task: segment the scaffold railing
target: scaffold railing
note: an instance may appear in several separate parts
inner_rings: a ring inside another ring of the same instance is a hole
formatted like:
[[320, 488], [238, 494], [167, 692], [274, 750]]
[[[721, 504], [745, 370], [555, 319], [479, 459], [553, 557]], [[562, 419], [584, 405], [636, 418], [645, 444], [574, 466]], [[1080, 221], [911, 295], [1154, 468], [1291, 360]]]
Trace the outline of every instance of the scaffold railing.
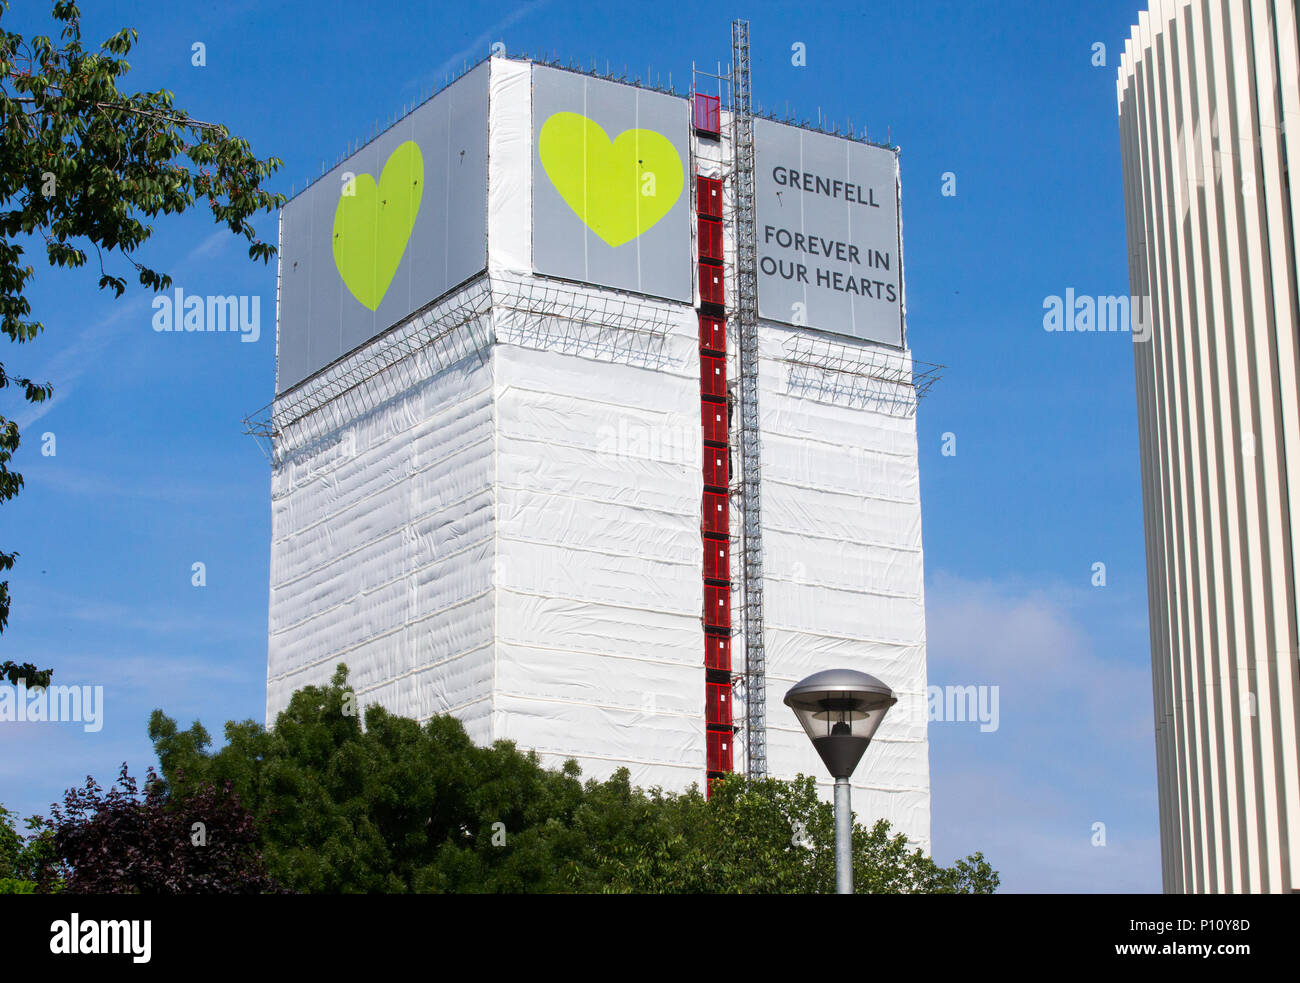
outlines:
[[672, 361], [666, 342], [673, 322], [667, 305], [645, 297], [602, 290], [576, 290], [560, 282], [536, 278], [493, 278], [493, 319], [497, 342], [658, 369]]
[[669, 306], [644, 297], [594, 288], [581, 290], [562, 282], [539, 277], [483, 277], [436, 302], [286, 392], [244, 420], [245, 432], [256, 438], [273, 465], [317, 441], [467, 356], [482, 352], [496, 342], [660, 369], [672, 360], [667, 341], [673, 322]]
[[907, 352], [839, 342], [800, 333], [785, 343], [783, 361], [787, 367], [787, 387], [791, 394], [859, 408], [870, 408], [901, 416], [914, 416], [917, 404], [939, 380], [945, 366], [916, 360]]

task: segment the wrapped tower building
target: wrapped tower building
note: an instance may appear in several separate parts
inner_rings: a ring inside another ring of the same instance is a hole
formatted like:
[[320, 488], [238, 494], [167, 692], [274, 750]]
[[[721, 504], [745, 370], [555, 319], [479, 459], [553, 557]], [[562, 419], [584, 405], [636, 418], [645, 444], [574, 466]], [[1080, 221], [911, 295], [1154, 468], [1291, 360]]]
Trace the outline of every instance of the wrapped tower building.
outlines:
[[[289, 201], [282, 213], [277, 335], [277, 395], [265, 419], [274, 465], [267, 721], [304, 685], [324, 683], [343, 662], [361, 699], [420, 720], [451, 712], [481, 744], [508, 738], [554, 765], [571, 756], [594, 778], [627, 766], [636, 784], [679, 790], [755, 762], [776, 777], [823, 773], [813, 750], [780, 699], [793, 681], [828, 665], [861, 669], [888, 681], [900, 698], [854, 781], [863, 818], [886, 817], [925, 850], [930, 844], [923, 575], [913, 369], [904, 334], [896, 151], [768, 120], [753, 120], [750, 183], [738, 185], [733, 116], [707, 95], [681, 96], [522, 60], [494, 56], [466, 73]], [[751, 250], [754, 311], [743, 325], [745, 249]], [[746, 661], [745, 631], [762, 639], [762, 663]]]

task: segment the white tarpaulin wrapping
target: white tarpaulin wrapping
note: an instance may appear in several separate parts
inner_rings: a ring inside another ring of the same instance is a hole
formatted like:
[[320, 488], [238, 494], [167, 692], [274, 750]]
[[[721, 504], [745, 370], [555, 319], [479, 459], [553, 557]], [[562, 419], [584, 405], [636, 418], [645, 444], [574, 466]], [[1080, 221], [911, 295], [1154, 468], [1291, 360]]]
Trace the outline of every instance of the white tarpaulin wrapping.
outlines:
[[532, 72], [529, 64], [495, 57], [490, 63], [489, 99], [488, 192], [488, 270], [497, 273], [505, 271], [527, 274], [532, 272], [531, 199], [531, 182], [530, 178], [532, 142], [531, 101]]
[[[497, 734], [539, 751], [550, 764], [575, 756], [586, 774], [601, 778], [626, 765], [635, 784], [681, 788], [704, 779], [704, 681], [701, 615], [700, 466], [698, 386], [691, 362], [658, 371], [503, 345], [494, 348], [498, 438], [497, 637], [497, 694], [494, 715]], [[679, 318], [676, 333], [693, 339], [694, 326], [687, 310]]]
[[395, 712], [419, 718], [455, 708], [477, 739], [489, 739], [492, 624], [493, 432], [491, 368], [473, 355], [352, 423], [325, 445], [306, 449], [274, 470], [267, 713], [270, 721], [298, 687], [327, 682], [339, 661], [349, 665], [351, 681], [366, 702], [379, 701]]
[[887, 681], [899, 698], [854, 776], [854, 809], [865, 823], [884, 817], [921, 849], [929, 851], [929, 791], [921, 518], [914, 415], [840, 399], [816, 399], [791, 392], [790, 342], [799, 331], [765, 324], [760, 328], [765, 638], [768, 691], [768, 772], [782, 777], [801, 772], [824, 778], [824, 768], [782, 698], [791, 685], [810, 673], [832, 666], [859, 669]]
[[475, 740], [512, 739], [553, 765], [577, 757], [586, 776], [602, 778], [627, 765], [636, 784], [681, 789], [704, 778], [704, 693], [700, 519], [701, 455], [694, 313], [678, 307], [665, 340], [666, 364], [653, 369], [498, 343], [446, 369], [277, 466], [274, 480], [272, 622], [267, 714], [273, 717], [297, 687], [326, 681], [337, 663], [346, 660], [361, 699], [421, 719], [450, 710], [466, 721]]

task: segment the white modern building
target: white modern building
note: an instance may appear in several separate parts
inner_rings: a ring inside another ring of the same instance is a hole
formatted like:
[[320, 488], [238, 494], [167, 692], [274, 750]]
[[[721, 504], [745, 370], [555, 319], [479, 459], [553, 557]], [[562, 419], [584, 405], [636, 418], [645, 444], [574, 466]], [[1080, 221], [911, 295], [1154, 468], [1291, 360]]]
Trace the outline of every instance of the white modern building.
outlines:
[[1300, 542], [1300, 315], [1297, 308], [1300, 195], [1294, 169], [1300, 158], [1300, 60], [1295, 3], [1269, 0], [1227, 0], [1209, 5], [1153, 1], [1132, 32], [1119, 69], [1118, 94], [1132, 295], [1150, 302], [1151, 336], [1133, 338], [1141, 445], [1164, 887], [1169, 892], [1282, 892], [1300, 890], [1300, 706], [1296, 592]]
[[[930, 845], [923, 573], [913, 370], [905, 343], [896, 151], [767, 120], [753, 121], [753, 157], [738, 164], [730, 113], [703, 94], [693, 99], [523, 60], [495, 57], [475, 67], [296, 196], [282, 212], [276, 395], [267, 420], [274, 464], [267, 723], [301, 686], [324, 683], [343, 662], [361, 699], [420, 720], [451, 712], [481, 744], [508, 738], [554, 766], [571, 757], [597, 779], [627, 766], [635, 784], [677, 790], [752, 764], [751, 742], [760, 741], [767, 774], [828, 777], [782, 697], [797, 679], [830, 665], [864, 670], [888, 682], [900, 697], [856, 775], [854, 803], [862, 819], [887, 818], [926, 851]], [[746, 338], [738, 313], [738, 231], [756, 234], [756, 311]], [[757, 220], [747, 226], [737, 198], [737, 167], [750, 166]], [[749, 348], [755, 421], [746, 431], [740, 382], [745, 343]], [[745, 618], [763, 641], [761, 673], [746, 659]], [[754, 734], [751, 690], [767, 711], [761, 734]]]

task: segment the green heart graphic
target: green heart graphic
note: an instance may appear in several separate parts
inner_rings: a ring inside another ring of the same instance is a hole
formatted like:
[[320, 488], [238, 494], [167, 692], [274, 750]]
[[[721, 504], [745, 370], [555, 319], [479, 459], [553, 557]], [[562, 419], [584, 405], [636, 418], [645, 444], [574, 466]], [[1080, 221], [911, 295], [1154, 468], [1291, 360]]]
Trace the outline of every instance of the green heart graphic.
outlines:
[[684, 173], [680, 157], [670, 141], [660, 133], [645, 129], [626, 130], [612, 141], [600, 125], [579, 113], [561, 112], [548, 117], [538, 137], [538, 152], [547, 175], [565, 202], [590, 229], [612, 247], [621, 246], [653, 227], [676, 204], [684, 186]]
[[414, 141], [405, 141], [396, 148], [385, 163], [378, 184], [369, 173], [360, 174], [352, 182], [352, 194], [341, 194], [335, 212], [333, 227], [333, 254], [337, 269], [352, 295], [372, 312], [378, 308], [395, 275], [410, 237], [422, 198], [424, 170], [421, 151]]

